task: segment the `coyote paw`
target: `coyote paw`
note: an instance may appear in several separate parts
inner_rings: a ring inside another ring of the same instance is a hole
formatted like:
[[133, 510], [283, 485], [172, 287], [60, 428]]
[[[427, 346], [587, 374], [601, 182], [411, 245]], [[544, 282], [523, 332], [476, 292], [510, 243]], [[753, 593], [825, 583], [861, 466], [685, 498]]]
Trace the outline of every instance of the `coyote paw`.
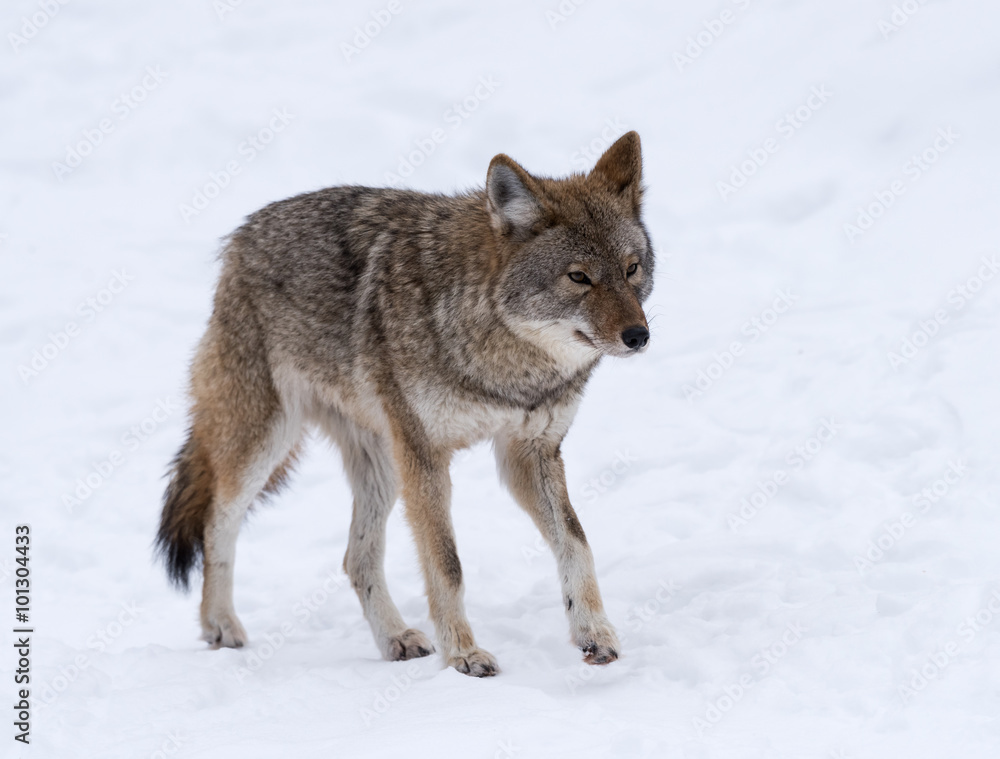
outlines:
[[475, 649], [466, 653], [453, 656], [448, 660], [448, 665], [460, 672], [475, 677], [488, 677], [496, 675], [500, 671], [494, 656], [483, 649]]
[[618, 660], [620, 645], [612, 627], [608, 626], [598, 628], [577, 636], [576, 640], [584, 655], [584, 662], [593, 665], [604, 665]]
[[203, 639], [209, 643], [215, 649], [226, 647], [231, 648], [242, 648], [246, 643], [248, 638], [243, 626], [235, 615], [225, 614], [212, 619], [203, 621]]
[[581, 646], [584, 653], [584, 662], [593, 665], [602, 665], [611, 663], [618, 659], [618, 652], [616, 648], [610, 646], [597, 644], [595, 641]]
[[398, 661], [424, 657], [434, 653], [435, 649], [433, 645], [421, 631], [414, 629], [407, 629], [402, 633], [389, 639], [386, 659], [393, 661]]

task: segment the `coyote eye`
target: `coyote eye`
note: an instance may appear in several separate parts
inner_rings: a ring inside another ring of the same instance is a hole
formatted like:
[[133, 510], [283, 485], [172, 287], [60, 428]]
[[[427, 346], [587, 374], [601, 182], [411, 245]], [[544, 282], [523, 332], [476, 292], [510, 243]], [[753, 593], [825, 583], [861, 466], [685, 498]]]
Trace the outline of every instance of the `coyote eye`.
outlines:
[[571, 271], [568, 275], [571, 280], [576, 283], [581, 284], [588, 285], [592, 284], [590, 279], [584, 272], [578, 271]]
[[628, 266], [626, 273], [629, 278], [630, 277], [635, 274], [638, 268], [638, 263], [633, 263]]

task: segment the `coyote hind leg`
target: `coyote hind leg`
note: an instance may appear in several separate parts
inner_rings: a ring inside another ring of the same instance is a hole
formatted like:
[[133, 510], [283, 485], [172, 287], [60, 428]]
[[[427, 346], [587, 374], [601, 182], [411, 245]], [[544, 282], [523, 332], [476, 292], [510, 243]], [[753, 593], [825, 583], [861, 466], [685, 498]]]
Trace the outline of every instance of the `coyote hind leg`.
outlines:
[[239, 647], [246, 644], [247, 635], [235, 612], [233, 601], [233, 576], [237, 537], [247, 510], [264, 489], [274, 490], [283, 479], [294, 457], [293, 452], [302, 437], [304, 412], [301, 401], [290, 388], [280, 394], [272, 372], [256, 313], [238, 295], [220, 286], [215, 312], [192, 368], [192, 395], [194, 399], [191, 434], [211, 472], [211, 491], [202, 508], [203, 588], [200, 616], [204, 639], [216, 647]]
[[233, 600], [233, 581], [236, 544], [240, 527], [250, 506], [263, 491], [272, 490], [280, 483], [294, 459], [302, 428], [299, 420], [290, 418], [286, 412], [280, 411], [274, 415], [264, 438], [258, 441], [254, 451], [243, 465], [217, 471], [215, 495], [204, 531], [203, 593], [200, 614], [204, 640], [216, 647], [242, 647], [247, 642], [247, 635], [235, 612]]

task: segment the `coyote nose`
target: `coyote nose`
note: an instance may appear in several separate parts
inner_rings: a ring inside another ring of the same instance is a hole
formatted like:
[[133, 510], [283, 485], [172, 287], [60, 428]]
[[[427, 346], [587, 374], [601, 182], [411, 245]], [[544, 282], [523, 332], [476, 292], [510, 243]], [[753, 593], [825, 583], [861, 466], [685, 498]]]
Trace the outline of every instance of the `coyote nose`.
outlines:
[[636, 350], [640, 349], [646, 345], [649, 339], [649, 332], [647, 328], [642, 326], [633, 326], [624, 330], [621, 335], [623, 341], [629, 349]]

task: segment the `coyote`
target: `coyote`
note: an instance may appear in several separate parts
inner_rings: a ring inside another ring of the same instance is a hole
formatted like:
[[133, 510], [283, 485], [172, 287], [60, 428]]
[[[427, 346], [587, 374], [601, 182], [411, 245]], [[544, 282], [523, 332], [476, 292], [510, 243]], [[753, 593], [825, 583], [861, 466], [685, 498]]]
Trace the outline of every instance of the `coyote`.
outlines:
[[573, 641], [589, 664], [606, 664], [618, 659], [619, 641], [604, 611], [588, 542], [569, 500], [560, 449], [589, 378], [602, 356], [628, 357], [645, 351], [650, 331], [641, 305], [651, 291], [654, 262], [650, 239], [640, 217], [642, 188], [640, 138], [632, 131], [613, 143], [589, 173], [556, 179], [533, 176], [504, 153], [491, 159], [484, 188], [454, 196], [352, 186], [329, 188], [276, 202], [251, 215], [226, 241], [211, 320], [192, 364], [190, 430], [172, 465], [156, 542], [173, 583], [186, 590], [191, 567], [200, 564], [204, 573], [200, 618], [205, 640], [215, 647], [241, 647], [248, 639], [233, 606], [233, 572], [238, 529], [254, 500], [281, 487], [295, 462], [307, 424], [318, 428], [338, 445], [353, 493], [353, 511], [344, 566], [382, 655], [390, 661], [427, 656], [436, 650], [425, 634], [407, 626], [389, 595], [383, 570], [387, 519], [399, 495], [415, 539], [438, 644], [448, 665], [475, 677], [497, 674], [496, 658], [477, 645], [464, 610], [462, 573], [450, 517], [450, 460], [454, 452], [487, 438], [493, 442], [500, 478], [536, 524], [556, 557]]

